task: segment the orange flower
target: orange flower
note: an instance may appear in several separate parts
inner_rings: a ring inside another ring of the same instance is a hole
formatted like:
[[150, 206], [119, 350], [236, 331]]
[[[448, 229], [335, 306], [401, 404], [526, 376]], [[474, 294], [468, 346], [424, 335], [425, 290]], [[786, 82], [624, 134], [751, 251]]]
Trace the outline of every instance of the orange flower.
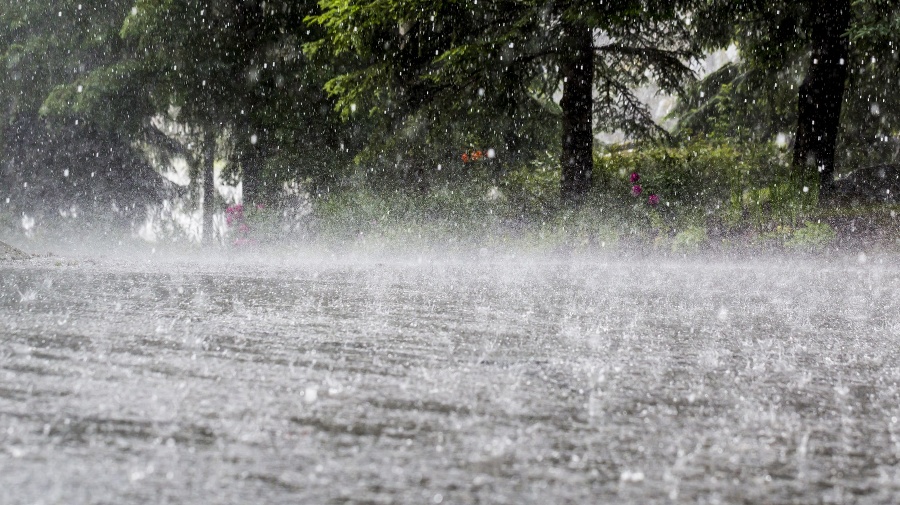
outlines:
[[473, 157], [474, 160], [478, 160], [482, 158], [483, 154], [482, 151], [479, 150], [474, 152]]
[[469, 156], [467, 153], [463, 153], [461, 157], [464, 164], [469, 162]]

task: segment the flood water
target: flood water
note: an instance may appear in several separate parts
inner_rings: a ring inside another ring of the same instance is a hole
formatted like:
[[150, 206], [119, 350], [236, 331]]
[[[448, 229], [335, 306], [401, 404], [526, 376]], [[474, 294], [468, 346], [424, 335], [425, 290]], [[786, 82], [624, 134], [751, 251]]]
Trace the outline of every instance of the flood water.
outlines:
[[861, 262], [854, 257], [738, 261], [506, 256], [447, 259], [432, 257], [316, 259], [289, 261], [134, 261], [39, 259], [0, 264], [0, 504], [491, 503], [898, 503], [900, 492], [900, 269], [889, 257]]

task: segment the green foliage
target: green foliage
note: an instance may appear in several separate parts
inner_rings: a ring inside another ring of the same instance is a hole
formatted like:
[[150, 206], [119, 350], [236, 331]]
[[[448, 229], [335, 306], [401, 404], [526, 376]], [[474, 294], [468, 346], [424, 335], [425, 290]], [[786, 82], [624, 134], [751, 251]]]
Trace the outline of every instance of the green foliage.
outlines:
[[787, 229], [784, 238], [784, 244], [787, 248], [804, 251], [813, 252], [821, 252], [836, 239], [836, 232], [829, 224], [820, 222], [814, 223], [811, 222], [793, 230]]
[[50, 92], [57, 86], [70, 82], [85, 74], [114, 60], [120, 53], [120, 44], [115, 36], [129, 4], [121, 0], [102, 1], [98, 0], [54, 0], [43, 2], [0, 1], [0, 96], [0, 164], [11, 159], [11, 152], [17, 151], [18, 136], [29, 129], [22, 125], [39, 123], [38, 112]]
[[153, 77], [138, 62], [126, 60], [93, 70], [73, 83], [60, 84], [50, 91], [40, 109], [41, 115], [57, 119], [86, 118], [92, 123], [113, 131], [135, 132], [140, 130], [149, 116], [156, 112], [152, 103], [146, 100], [146, 87], [144, 79]]
[[653, 81], [666, 91], [679, 90], [691, 74], [684, 61], [696, 54], [679, 10], [686, 2], [650, 2], [632, 1], [605, 3], [570, 1], [553, 3], [509, 0], [482, 3], [399, 0], [372, 3], [364, 0], [329, 0], [320, 2], [323, 11], [307, 20], [325, 31], [325, 38], [305, 45], [308, 54], [329, 54], [355, 58], [355, 65], [326, 83], [326, 89], [335, 97], [341, 114], [349, 120], [364, 114], [379, 124], [359, 160], [376, 173], [400, 172], [402, 180], [409, 182], [408, 173], [445, 163], [447, 153], [473, 146], [495, 149], [502, 173], [559, 146], [560, 107], [551, 99], [561, 86], [560, 62], [570, 52], [561, 26], [573, 18], [603, 35], [605, 42], [596, 47], [594, 112], [598, 129], [606, 131], [621, 130], [634, 136], [665, 135], [652, 121], [646, 105], [636, 98], [635, 88]]
[[797, 82], [801, 64], [799, 60], [794, 60], [778, 70], [767, 71], [745, 63], [728, 63], [687, 88], [669, 117], [679, 119], [677, 137], [686, 142], [693, 137], [709, 135], [714, 137], [731, 139], [740, 142], [769, 142], [781, 134], [792, 132], [796, 128], [797, 114]]
[[709, 240], [708, 233], [705, 227], [695, 225], [691, 225], [676, 234], [672, 240], [671, 248], [675, 252], [692, 252], [696, 251]]
[[[784, 153], [771, 144], [738, 144], [714, 139], [695, 139], [686, 145], [675, 147], [646, 145], [606, 152], [597, 158], [595, 172], [596, 178], [603, 182], [604, 190], [612, 194], [622, 207], [638, 200], [642, 209], [650, 193], [658, 195], [660, 212], [668, 216], [703, 216], [732, 213], [743, 214], [750, 204], [745, 194], [778, 184], [786, 178], [787, 167]], [[631, 195], [632, 184], [629, 179], [632, 173], [638, 173], [643, 191], [639, 198]]]
[[117, 38], [113, 36], [121, 24], [129, 3], [124, 1], [75, 0], [53, 0], [46, 2], [29, 2], [5, 1], [0, 4], [0, 65], [4, 70], [0, 74], [0, 112], [7, 120], [19, 114], [36, 112], [51, 89], [58, 85], [70, 82], [75, 78], [116, 59], [120, 49]]
[[550, 153], [546, 153], [541, 157], [536, 159], [530, 164], [511, 171], [504, 176], [500, 185], [507, 193], [510, 206], [514, 209], [521, 209], [521, 217], [532, 219], [547, 215], [559, 207], [560, 181], [560, 170], [557, 160]]
[[[735, 44], [740, 52], [740, 61], [726, 66], [691, 87], [672, 115], [679, 118], [679, 137], [707, 134], [723, 135], [733, 139], [768, 142], [780, 134], [790, 137], [797, 129], [797, 94], [808, 65], [809, 42], [820, 3], [815, 1], [747, 1], [714, 0], [698, 3], [694, 18], [698, 41], [713, 49]], [[849, 35], [851, 41], [848, 61], [849, 75], [846, 87], [836, 153], [839, 171], [848, 171], [859, 166], [895, 161], [900, 135], [900, 99], [890, 84], [900, 79], [900, 67], [897, 56], [900, 3], [896, 0], [857, 0], [852, 3], [853, 12]]]

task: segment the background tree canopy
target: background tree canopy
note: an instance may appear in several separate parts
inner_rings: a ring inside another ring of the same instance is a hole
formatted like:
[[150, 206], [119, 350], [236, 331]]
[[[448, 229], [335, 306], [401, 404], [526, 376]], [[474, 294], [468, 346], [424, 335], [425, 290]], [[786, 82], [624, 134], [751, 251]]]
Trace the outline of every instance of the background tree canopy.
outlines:
[[308, 18], [311, 23], [326, 28], [325, 38], [307, 45], [308, 52], [356, 56], [356, 68], [329, 81], [325, 88], [338, 98], [338, 106], [346, 117], [359, 111], [382, 119], [379, 130], [388, 136], [369, 146], [384, 154], [383, 145], [396, 145], [396, 135], [417, 136], [439, 153], [447, 150], [448, 139], [459, 150], [468, 143], [493, 147], [501, 160], [512, 162], [548, 148], [560, 149], [564, 196], [575, 199], [591, 188], [592, 131], [623, 131], [635, 137], [651, 137], [665, 134], [653, 121], [647, 106], [635, 97], [636, 88], [654, 81], [664, 92], [679, 92], [690, 75], [686, 62], [696, 54], [680, 2], [615, 1], [607, 3], [518, 1], [478, 2], [436, 2], [413, 1], [372, 3], [352, 0], [321, 1], [322, 13]]
[[[152, 168], [180, 156], [191, 166], [193, 204], [203, 203], [208, 221], [222, 203], [212, 183], [217, 161], [225, 179], [242, 184], [244, 202], [270, 203], [286, 183], [300, 184], [315, 196], [358, 186], [417, 191], [457, 185], [473, 177], [503, 178], [527, 170], [550, 153], [559, 172], [559, 194], [564, 201], [580, 203], [589, 192], [609, 190], [610, 180], [595, 177], [599, 133], [618, 132], [645, 145], [691, 143], [712, 135], [719, 142], [764, 144], [778, 140], [793, 149], [793, 177], [803, 185], [814, 179], [824, 197], [832, 190], [833, 175], [859, 166], [897, 160], [900, 104], [892, 90], [898, 81], [897, 0], [814, 1], [616, 0], [391, 1], [333, 0], [309, 1], [167, 0], [18, 2], [0, 1], [0, 165], [8, 214], [35, 213], [39, 195], [70, 195], [79, 207], [140, 209], [136, 202], [160, 198]], [[660, 127], [640, 93], [649, 86], [680, 99], [672, 115], [678, 125], [672, 132]], [[731, 46], [737, 49], [738, 59], [697, 80], [692, 68], [705, 54]], [[482, 175], [467, 168], [477, 152]]]
[[696, 12], [697, 33], [705, 48], [712, 49], [734, 43], [740, 51], [741, 60], [707, 76], [683, 98], [676, 112], [683, 132], [713, 133], [758, 142], [770, 141], [781, 133], [793, 143], [795, 165], [807, 165], [822, 175], [817, 182], [824, 188], [830, 188], [836, 166], [848, 169], [856, 166], [896, 160], [898, 143], [897, 102], [890, 90], [890, 82], [897, 82], [898, 63], [896, 26], [898, 2], [890, 0], [859, 0], [852, 2], [741, 2], [711, 1], [700, 4]]

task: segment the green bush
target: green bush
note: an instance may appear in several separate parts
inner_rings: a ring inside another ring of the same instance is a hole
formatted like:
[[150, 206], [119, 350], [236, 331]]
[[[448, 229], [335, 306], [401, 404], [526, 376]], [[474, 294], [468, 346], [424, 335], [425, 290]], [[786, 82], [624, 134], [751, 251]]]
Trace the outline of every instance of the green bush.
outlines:
[[804, 226], [793, 231], [785, 242], [785, 246], [789, 248], [814, 252], [822, 251], [836, 238], [836, 231], [827, 223], [820, 222], [818, 223], [808, 223]]
[[708, 233], [705, 227], [699, 226], [690, 226], [676, 234], [672, 241], [672, 250], [675, 252], [693, 252], [697, 250], [708, 241]]
[[[712, 221], [730, 229], [752, 226], [760, 231], [771, 222], [794, 225], [813, 209], [817, 200], [816, 185], [792, 180], [786, 152], [773, 144], [747, 143], [745, 144], [707, 138], [683, 146], [638, 145], [628, 149], [609, 149], [599, 153], [595, 163], [595, 178], [599, 182], [597, 191], [622, 209], [621, 213], [630, 219], [642, 219], [632, 211], [636, 203], [646, 203], [646, 196], [652, 193], [658, 195], [660, 203], [657, 208], [665, 229], [684, 229], [693, 225], [709, 224]], [[633, 172], [640, 175], [643, 202], [632, 196], [630, 176]]]
[[560, 204], [559, 198], [560, 190], [560, 169], [558, 161], [551, 153], [543, 153], [539, 158], [529, 164], [510, 171], [502, 178], [500, 183], [509, 205], [508, 211], [514, 214], [518, 213], [522, 218], [539, 218], [557, 210]]
[[[533, 161], [492, 173], [486, 164], [467, 164], [465, 176], [457, 181], [429, 181], [429, 185], [405, 185], [389, 189], [362, 181], [314, 198], [311, 232], [314, 237], [347, 240], [426, 245], [514, 243], [544, 249], [617, 246], [666, 248], [678, 253], [700, 250], [711, 242], [731, 247], [760, 246], [816, 251], [826, 248], [837, 234], [824, 220], [840, 209], [816, 207], [816, 188], [810, 185], [805, 193], [797, 182], [791, 180], [785, 153], [770, 145], [745, 145], [722, 142], [696, 143], [679, 147], [641, 146], [634, 149], [598, 152], [595, 165], [595, 188], [580, 206], [565, 205], [560, 199], [560, 167], [553, 153], [545, 153]], [[641, 195], [632, 195], [631, 173], [640, 173]], [[660, 197], [655, 206], [647, 199], [652, 193]]]

